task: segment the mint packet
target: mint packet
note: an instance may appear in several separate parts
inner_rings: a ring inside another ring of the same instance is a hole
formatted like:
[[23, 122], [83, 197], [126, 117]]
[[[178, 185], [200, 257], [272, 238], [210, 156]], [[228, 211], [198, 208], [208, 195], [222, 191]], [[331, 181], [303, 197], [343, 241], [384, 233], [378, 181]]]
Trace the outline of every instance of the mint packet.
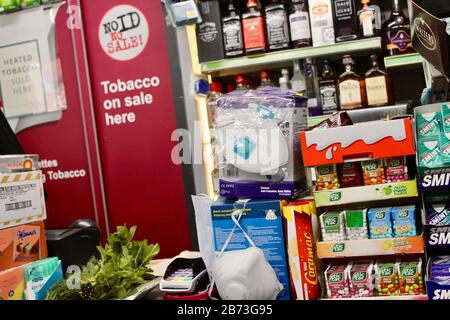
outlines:
[[441, 107], [442, 122], [443, 128], [443, 132], [448, 133], [450, 133], [450, 105], [446, 104], [443, 104]]
[[440, 136], [436, 137], [433, 137], [426, 140], [419, 140], [418, 144], [419, 164], [421, 166], [427, 166], [425, 167], [436, 166], [442, 164], [441, 158], [440, 143]]
[[440, 153], [442, 163], [446, 164], [450, 163], [450, 133], [441, 133], [440, 138], [440, 149], [441, 155]]
[[440, 111], [439, 112], [423, 113], [417, 115], [417, 125], [418, 139], [421, 140], [421, 139], [435, 136], [439, 136], [442, 131], [442, 115]]

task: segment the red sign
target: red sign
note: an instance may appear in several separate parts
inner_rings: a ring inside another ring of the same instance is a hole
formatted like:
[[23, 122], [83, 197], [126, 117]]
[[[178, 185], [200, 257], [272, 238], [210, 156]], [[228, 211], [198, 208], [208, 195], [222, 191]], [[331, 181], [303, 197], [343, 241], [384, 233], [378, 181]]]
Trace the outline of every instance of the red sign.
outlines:
[[171, 79], [162, 5], [159, 1], [137, 0], [125, 2], [117, 0], [101, 0], [92, 5], [92, 1], [81, 1], [81, 8], [85, 28], [86, 48], [89, 65], [96, 129], [101, 160], [109, 224], [112, 231], [120, 224], [138, 225], [138, 237], [160, 243], [162, 256], [173, 256], [183, 250], [190, 249], [190, 241], [185, 193], [181, 167], [172, 163], [171, 151], [174, 144], [171, 140], [172, 131], [176, 129], [176, 122]]

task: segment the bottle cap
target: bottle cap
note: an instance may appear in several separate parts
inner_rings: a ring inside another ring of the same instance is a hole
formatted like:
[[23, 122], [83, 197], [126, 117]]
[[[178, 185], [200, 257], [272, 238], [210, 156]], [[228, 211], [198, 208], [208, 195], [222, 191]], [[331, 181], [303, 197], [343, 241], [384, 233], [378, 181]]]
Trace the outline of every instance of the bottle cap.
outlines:
[[252, 7], [257, 6], [257, 1], [255, 0], [248, 0], [247, 3], [247, 7]]
[[353, 58], [349, 55], [345, 55], [343, 58], [343, 64], [353, 64], [354, 62]]
[[221, 92], [222, 94], [223, 90], [223, 87], [222, 83], [218, 82], [212, 82], [210, 86], [211, 88], [211, 92]]
[[263, 71], [260, 72], [260, 78], [263, 79], [269, 79], [269, 75], [268, 71], [263, 70]]
[[194, 90], [196, 94], [203, 95], [207, 95], [210, 91], [210, 86], [207, 80], [203, 79], [201, 79], [194, 82]]
[[243, 75], [239, 74], [237, 75], [236, 76], [235, 80], [237, 84], [244, 84], [245, 80]]

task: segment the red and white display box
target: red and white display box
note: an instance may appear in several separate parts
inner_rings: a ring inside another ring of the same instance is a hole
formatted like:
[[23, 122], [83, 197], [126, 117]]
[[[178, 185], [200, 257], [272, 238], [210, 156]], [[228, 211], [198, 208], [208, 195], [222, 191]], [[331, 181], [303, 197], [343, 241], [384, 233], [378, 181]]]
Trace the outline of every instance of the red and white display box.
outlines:
[[354, 161], [365, 159], [377, 159], [404, 156], [415, 155], [415, 146], [411, 119], [406, 118], [395, 120], [365, 122], [348, 126], [300, 132], [299, 135], [304, 165], [310, 167]]

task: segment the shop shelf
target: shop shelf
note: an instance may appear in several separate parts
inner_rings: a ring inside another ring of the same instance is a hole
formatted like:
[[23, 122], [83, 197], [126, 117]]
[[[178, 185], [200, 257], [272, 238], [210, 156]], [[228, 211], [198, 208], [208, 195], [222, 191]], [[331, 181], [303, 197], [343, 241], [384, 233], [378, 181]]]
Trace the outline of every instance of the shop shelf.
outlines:
[[418, 197], [418, 191], [416, 180], [410, 180], [408, 181], [373, 185], [357, 187], [317, 191], [313, 192], [317, 207], [337, 206], [355, 203], [359, 203], [396, 199]]
[[277, 65], [297, 59], [301, 59], [328, 56], [332, 55], [337, 56], [352, 52], [351, 53], [353, 54], [357, 52], [370, 52], [381, 48], [381, 42], [380, 38], [361, 39], [360, 40], [345, 42], [327, 46], [303, 48], [286, 50], [277, 52], [273, 52], [262, 55], [253, 56], [228, 59], [204, 63], [201, 65], [203, 73], [213, 73], [232, 74], [235, 72], [244, 73], [249, 71], [253, 71], [255, 67], [269, 67], [272, 65], [278, 66]]
[[[428, 299], [427, 295], [399, 295], [397, 296], [374, 296], [370, 297], [350, 298], [342, 298], [338, 300], [389, 300], [428, 300]], [[324, 298], [321, 300], [336, 300], [338, 299]]]
[[375, 239], [357, 240], [353, 240], [334, 242], [327, 242], [321, 241], [317, 242], [316, 247], [318, 257], [322, 259], [339, 258], [351, 257], [372, 256], [397, 255], [406, 254], [419, 254], [424, 252], [424, 243], [423, 236], [397, 238]]
[[417, 53], [412, 53], [414, 54], [408, 54], [396, 56], [386, 57], [384, 59], [385, 66], [387, 69], [391, 68], [395, 68], [408, 66], [412, 66], [416, 65], [419, 66], [417, 67], [422, 66], [423, 60], [422, 56], [421, 55]]

